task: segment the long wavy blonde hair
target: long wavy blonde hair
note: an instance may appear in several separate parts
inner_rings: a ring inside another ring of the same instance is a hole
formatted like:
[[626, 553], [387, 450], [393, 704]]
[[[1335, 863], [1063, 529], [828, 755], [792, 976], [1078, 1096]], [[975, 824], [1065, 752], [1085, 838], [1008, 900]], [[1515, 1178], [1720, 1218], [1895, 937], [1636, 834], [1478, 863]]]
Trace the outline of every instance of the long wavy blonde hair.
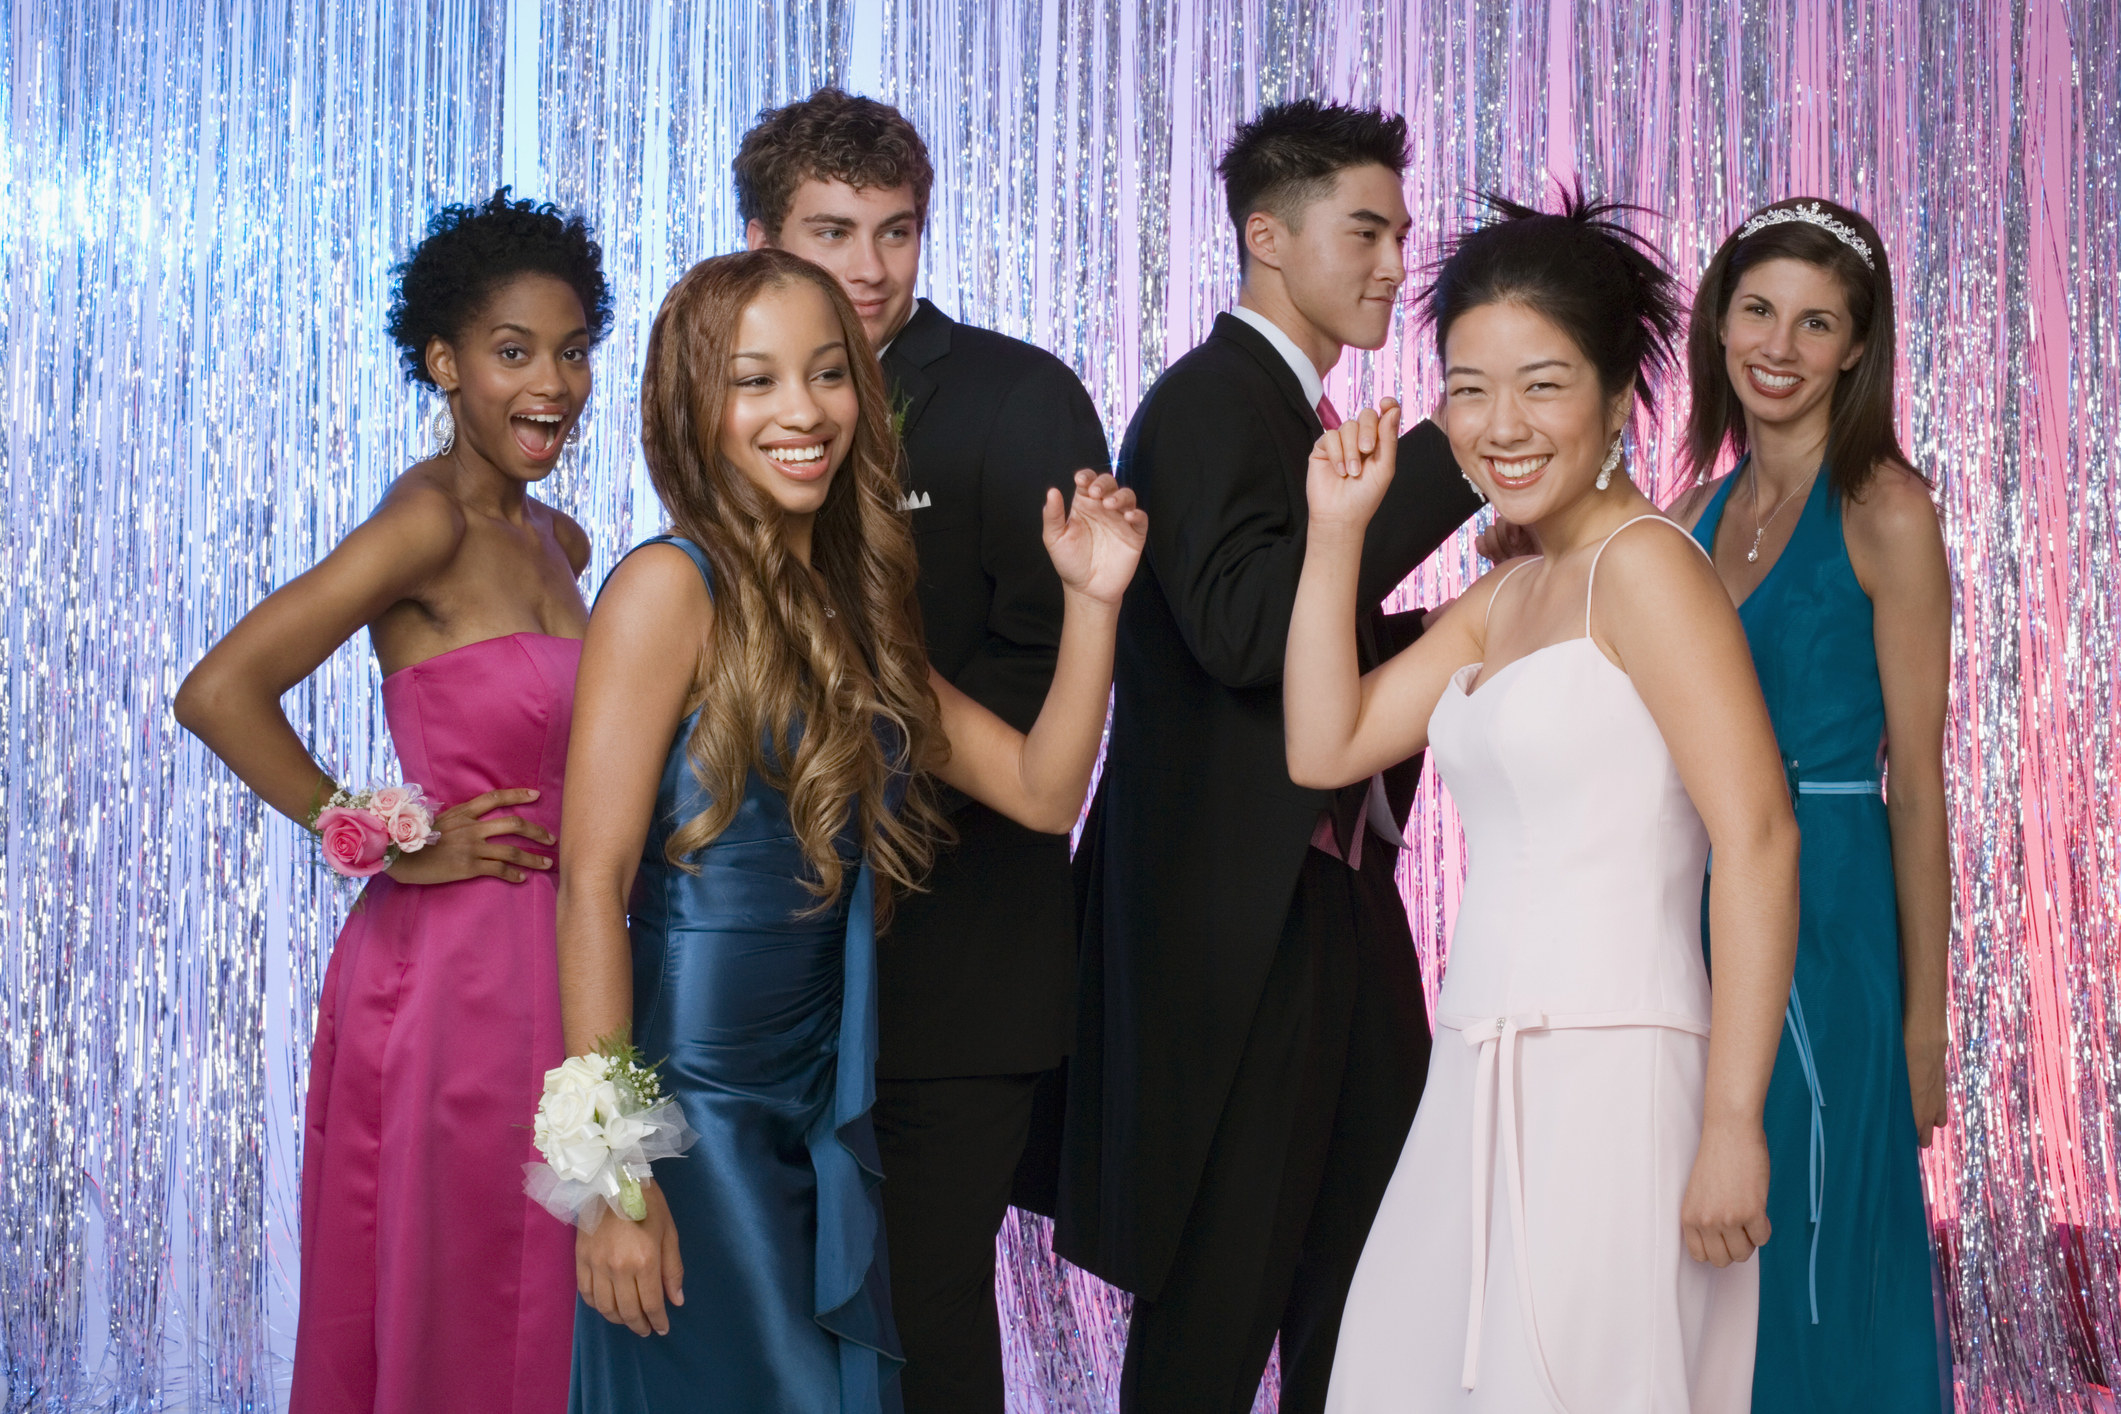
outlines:
[[[895, 892], [918, 888], [946, 827], [924, 772], [947, 752], [919, 621], [915, 546], [900, 500], [899, 447], [891, 423], [883, 374], [851, 304], [830, 273], [790, 253], [762, 248], [709, 259], [693, 266], [666, 295], [648, 342], [641, 397], [643, 449], [650, 476], [677, 533], [702, 547], [713, 567], [715, 608], [698, 718], [687, 745], [692, 770], [713, 803], [672, 834], [667, 857], [680, 866], [729, 827], [741, 805], [750, 770], [783, 795], [822, 911], [849, 882], [834, 843], [853, 813], [861, 848], [876, 877], [879, 914], [887, 917]], [[839, 322], [860, 409], [852, 443], [815, 518], [810, 571], [784, 545], [778, 506], [722, 457], [719, 441], [731, 388], [731, 365], [741, 314], [763, 293], [802, 281], [825, 293]], [[904, 779], [905, 799], [895, 812], [886, 798], [895, 777]]]

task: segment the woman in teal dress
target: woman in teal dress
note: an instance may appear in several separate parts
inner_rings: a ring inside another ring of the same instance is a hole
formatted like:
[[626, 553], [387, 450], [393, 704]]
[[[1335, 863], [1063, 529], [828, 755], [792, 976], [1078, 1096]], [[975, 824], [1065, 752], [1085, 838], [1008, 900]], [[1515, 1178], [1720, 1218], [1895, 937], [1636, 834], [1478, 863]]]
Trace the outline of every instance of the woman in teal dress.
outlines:
[[645, 461], [675, 532], [639, 546], [612, 574], [590, 619], [575, 700], [558, 888], [561, 1001], [570, 1055], [628, 1028], [699, 1136], [685, 1155], [656, 1162], [643, 1221], [604, 1211], [578, 1234], [572, 1408], [576, 1411], [786, 1411], [790, 1414], [878, 1414], [900, 1408], [871, 1110], [875, 1045], [875, 931], [895, 892], [917, 886], [941, 824], [928, 793], [935, 778], [1040, 831], [1064, 832], [1077, 818], [1101, 736], [1119, 600], [1140, 553], [1145, 519], [1113, 479], [1079, 472], [1072, 514], [1049, 492], [1044, 538], [1064, 586], [1066, 613], [1054, 683], [1032, 731], [1019, 734], [929, 671], [914, 606], [915, 562], [881, 373], [853, 308], [830, 275], [789, 254], [763, 249], [709, 260], [688, 271], [666, 298], [650, 339], [641, 393]]
[[1890, 278], [1880, 237], [1862, 216], [1826, 201], [1781, 202], [1756, 214], [1720, 248], [1701, 283], [1690, 330], [1692, 465], [1704, 475], [1728, 447], [1741, 455], [1731, 476], [1692, 489], [1672, 510], [1706, 547], [1740, 611], [1776, 732], [1802, 836], [1800, 938], [1793, 988], [1765, 1112], [1772, 1167], [1753, 1398], [1755, 1414], [1931, 1414], [1950, 1405], [1917, 1154], [1944, 1119], [1946, 952], [1950, 913], [1942, 760], [1951, 617], [1949, 575], [1929, 486], [1902, 454], [1891, 423], [1895, 333]]

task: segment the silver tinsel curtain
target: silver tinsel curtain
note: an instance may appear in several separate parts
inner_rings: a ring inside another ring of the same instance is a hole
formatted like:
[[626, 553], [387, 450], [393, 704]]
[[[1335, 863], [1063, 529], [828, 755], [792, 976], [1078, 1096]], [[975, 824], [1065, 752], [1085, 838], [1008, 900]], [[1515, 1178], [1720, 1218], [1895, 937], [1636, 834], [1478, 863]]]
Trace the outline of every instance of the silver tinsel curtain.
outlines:
[[[2108, 1410], [2121, 1372], [2121, 823], [2117, 435], [2121, 435], [2121, 13], [2103, 0], [1185, 0], [599, 0], [359, 0], [301, 7], [234, 0], [0, 0], [0, 479], [6, 498], [0, 677], [0, 1339], [7, 1410], [270, 1409], [283, 1398], [292, 1339], [299, 1120], [318, 979], [350, 896], [169, 718], [176, 681], [234, 618], [341, 538], [417, 451], [419, 413], [382, 333], [389, 273], [435, 207], [503, 184], [586, 211], [601, 233], [620, 307], [584, 440], [549, 489], [594, 535], [593, 581], [659, 518], [637, 455], [633, 387], [647, 324], [676, 272], [739, 241], [726, 165], [755, 111], [833, 81], [900, 103], [928, 136], [940, 173], [928, 244], [927, 291], [952, 313], [1043, 343], [1081, 370], [1116, 440], [1144, 387], [1233, 297], [1236, 264], [1211, 167], [1233, 124], [1262, 103], [1304, 93], [1354, 98], [1406, 112], [1415, 138], [1406, 191], [1425, 255], [1482, 188], [1537, 195], [1562, 176], [1650, 208], [1649, 228], [1688, 275], [1754, 204], [1809, 191], [1860, 205], [1882, 230], [1903, 295], [1903, 427], [1938, 485], [1960, 598], [1949, 750], [1957, 867], [1952, 1125], [1926, 1164], [1962, 1409]], [[1054, 1262], [1028, 1217], [1002, 1235], [1014, 1406], [1026, 1412], [1113, 1408], [1125, 1298]], [[391, 770], [372, 658], [357, 642], [287, 700], [319, 755], [363, 779]], [[1402, 879], [1433, 982], [1463, 866], [1455, 818], [1430, 782]], [[1340, 405], [1389, 393], [1426, 407], [1438, 379], [1407, 328], [1332, 380]], [[1447, 597], [1475, 568], [1464, 539], [1409, 581], [1409, 603]], [[1644, 430], [1635, 462], [1673, 491], [1672, 421]]]

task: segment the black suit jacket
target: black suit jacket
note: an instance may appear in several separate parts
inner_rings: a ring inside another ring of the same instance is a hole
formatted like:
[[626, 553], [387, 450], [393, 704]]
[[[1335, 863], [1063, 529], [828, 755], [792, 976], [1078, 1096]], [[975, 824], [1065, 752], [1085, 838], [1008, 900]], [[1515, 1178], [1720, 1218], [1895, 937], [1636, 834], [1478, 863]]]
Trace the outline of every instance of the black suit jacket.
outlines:
[[[1062, 620], [1062, 588], [1041, 540], [1041, 512], [1047, 487], [1070, 491], [1075, 470], [1109, 466], [1103, 427], [1081, 382], [1061, 360], [1027, 343], [953, 321], [923, 299], [881, 360], [902, 423], [910, 513], [920, 560], [919, 598], [930, 659], [942, 677], [1019, 729], [1028, 729], [1040, 710], [1054, 670]], [[880, 1077], [909, 1079], [1026, 1073], [1056, 1066], [1072, 1040], [1076, 929], [1067, 836], [1033, 833], [977, 803], [951, 796], [959, 843], [939, 857], [927, 891], [903, 899], [879, 951]]]
[[[1119, 472], [1149, 514], [1149, 544], [1120, 615], [1114, 714], [1104, 774], [1077, 860], [1083, 888], [1082, 980], [1061, 1161], [1056, 1250], [1110, 1282], [1153, 1298], [1169, 1270], [1321, 808], [1355, 799], [1296, 786], [1287, 775], [1281, 695], [1285, 647], [1306, 540], [1306, 459], [1322, 428], [1292, 369], [1258, 331], [1225, 314], [1204, 342], [1173, 365], [1150, 391], [1127, 432]], [[1405, 625], [1386, 624], [1374, 607], [1479, 508], [1439, 428], [1425, 421], [1401, 436], [1395, 479], [1366, 536], [1361, 581], [1363, 655], [1371, 662], [1406, 639]], [[1395, 806], [1409, 798], [1403, 774]]]

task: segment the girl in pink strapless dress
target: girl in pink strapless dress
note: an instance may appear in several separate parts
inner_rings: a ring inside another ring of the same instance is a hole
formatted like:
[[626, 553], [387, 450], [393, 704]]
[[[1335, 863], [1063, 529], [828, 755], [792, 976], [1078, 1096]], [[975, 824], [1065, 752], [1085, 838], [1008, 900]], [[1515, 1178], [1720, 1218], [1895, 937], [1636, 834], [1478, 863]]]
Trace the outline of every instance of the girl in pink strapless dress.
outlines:
[[[524, 1165], [536, 1158], [530, 1126], [546, 1071], [564, 1059], [558, 1002], [553, 864], [577, 662], [588, 613], [576, 583], [590, 556], [581, 527], [526, 493], [555, 467], [592, 388], [588, 352], [610, 320], [598, 249], [582, 223], [500, 192], [483, 205], [447, 208], [403, 267], [390, 326], [412, 376], [448, 398], [430, 430], [440, 447], [396, 480], [373, 515], [312, 569], [268, 597], [207, 654], [179, 691], [175, 714], [269, 805], [306, 824], [341, 783], [290, 728], [278, 701], [364, 624], [385, 672], [384, 706], [404, 779], [436, 802], [438, 839], [371, 877], [331, 953], [317, 1016], [302, 1154], [301, 1283], [290, 1414], [559, 1414], [567, 1400], [574, 1301], [574, 1233], [524, 1196]], [[344, 781], [349, 793], [385, 782]]]
[[[574, 1234], [523, 1194], [523, 1164], [538, 1160], [526, 1118], [536, 1111], [545, 1071], [564, 1060], [557, 1000], [554, 874], [532, 871], [522, 884], [485, 875], [432, 886], [375, 878], [338, 938], [324, 981], [310, 1075], [302, 1171], [302, 1283], [294, 1409], [558, 1410], [565, 1402], [574, 1304]], [[448, 803], [524, 786], [540, 793], [514, 813], [556, 835], [580, 641], [531, 632], [470, 643], [389, 674], [383, 685], [386, 713], [404, 776]], [[532, 839], [493, 837], [528, 849]]]

